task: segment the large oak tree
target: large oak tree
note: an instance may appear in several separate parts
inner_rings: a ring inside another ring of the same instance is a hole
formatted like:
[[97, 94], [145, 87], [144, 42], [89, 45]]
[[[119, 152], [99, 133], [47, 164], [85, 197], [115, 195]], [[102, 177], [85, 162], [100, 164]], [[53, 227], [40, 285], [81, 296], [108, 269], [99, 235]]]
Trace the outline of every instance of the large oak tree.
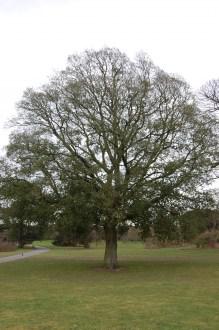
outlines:
[[[128, 221], [130, 212], [140, 200], [144, 205], [144, 211], [149, 215], [157, 205], [171, 205], [171, 201], [182, 203], [182, 199], [188, 200], [196, 194], [196, 188], [210, 178], [211, 164], [214, 160], [214, 153], [216, 146], [214, 116], [199, 110], [187, 84], [181, 79], [166, 73], [155, 66], [145, 55], [141, 54], [133, 61], [116, 49], [105, 48], [98, 51], [86, 51], [82, 54], [69, 56], [67, 68], [58, 74], [46, 85], [38, 89], [27, 89], [19, 106], [19, 115], [17, 120], [18, 130], [16, 138], [25, 137], [28, 143], [23, 142], [23, 155], [28, 154], [31, 145], [39, 145], [35, 150], [37, 162], [48, 157], [53, 165], [47, 171], [47, 177], [54, 189], [63, 185], [59, 172], [86, 184], [93, 193], [94, 199], [99, 211], [99, 220], [104, 228], [106, 244], [104, 261], [107, 267], [113, 269], [117, 267], [117, 228]], [[29, 142], [34, 138], [35, 144]], [[34, 155], [34, 147], [30, 151]]]

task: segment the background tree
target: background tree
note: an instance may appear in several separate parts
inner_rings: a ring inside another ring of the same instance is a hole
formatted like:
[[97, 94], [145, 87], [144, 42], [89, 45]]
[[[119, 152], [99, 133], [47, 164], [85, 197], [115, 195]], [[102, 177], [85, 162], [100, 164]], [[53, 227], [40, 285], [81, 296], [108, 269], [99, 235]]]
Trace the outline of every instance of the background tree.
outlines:
[[181, 200], [195, 193], [195, 189], [210, 178], [211, 163], [217, 142], [213, 130], [214, 116], [198, 110], [187, 84], [180, 79], [169, 75], [158, 68], [144, 55], [139, 55], [134, 62], [118, 50], [105, 48], [99, 51], [86, 51], [80, 55], [69, 56], [67, 68], [52, 79], [50, 83], [37, 90], [27, 89], [19, 106], [19, 114], [17, 122], [19, 129], [17, 136], [26, 136], [29, 141], [33, 135], [41, 147], [42, 159], [48, 156], [48, 150], [52, 151], [53, 161], [47, 163], [51, 169], [54, 163], [56, 168], [50, 171], [55, 186], [61, 184], [58, 167], [62, 168], [62, 173], [68, 173], [78, 182], [86, 182], [93, 193], [96, 206], [100, 211], [100, 222], [104, 228], [106, 244], [104, 261], [107, 267], [114, 269], [117, 265], [117, 231], [119, 226], [126, 224], [130, 208], [137, 199], [144, 196], [146, 213], [151, 214], [154, 206], [160, 202], [164, 204], [176, 196]]
[[51, 215], [46, 198], [39, 186], [34, 183], [29, 182], [23, 179], [13, 178], [4, 178], [1, 182], [0, 192], [1, 200], [1, 217], [9, 230], [10, 237], [18, 242], [19, 247], [22, 248], [25, 244], [42, 238], [45, 231], [46, 231]]
[[190, 241], [201, 232], [208, 229], [210, 225], [210, 219], [216, 221], [217, 208], [214, 191], [200, 191], [195, 193], [191, 191], [189, 195], [181, 197], [182, 196], [177, 195], [161, 200], [152, 206], [149, 213], [145, 198], [139, 199], [133, 203], [130, 214], [130, 218], [134, 222], [136, 227], [140, 229], [143, 240], [149, 237], [153, 239], [155, 244], [159, 242], [163, 244], [173, 242], [181, 243], [184, 241]]
[[[215, 119], [218, 125], [218, 120], [219, 100], [219, 79], [214, 79], [209, 81], [203, 86], [202, 87], [200, 91], [200, 96], [201, 106], [208, 111], [212, 112], [216, 114]], [[218, 150], [216, 150], [214, 160], [212, 163], [212, 167], [214, 168], [218, 168], [219, 162], [218, 160], [219, 158]], [[218, 170], [216, 173], [218, 179]]]
[[180, 216], [178, 220], [181, 228], [181, 233], [183, 240], [187, 241], [191, 241], [192, 240], [200, 234], [208, 230], [210, 231], [214, 231], [219, 229], [219, 210], [217, 209], [195, 209], [190, 211], [189, 211]]
[[[76, 245], [80, 243], [86, 247], [89, 247], [90, 235], [94, 225], [98, 225], [98, 210], [95, 208], [92, 193], [85, 181], [79, 183], [74, 177], [72, 172], [68, 170], [69, 164], [69, 160], [65, 159], [64, 155], [58, 155], [57, 149], [55, 155], [53, 146], [48, 141], [38, 140], [37, 136], [24, 134], [12, 134], [10, 143], [7, 148], [7, 156], [11, 163], [13, 163], [15, 168], [19, 168], [19, 176], [28, 181], [40, 183], [43, 190], [47, 192], [47, 198], [48, 202], [46, 206], [48, 212], [53, 215], [50, 227], [53, 232], [52, 238], [55, 239], [55, 244], [64, 245]], [[13, 172], [12, 168], [10, 171]]]
[[56, 218], [55, 222], [56, 224], [55, 228], [57, 233], [55, 240], [55, 244], [60, 245], [64, 245], [73, 246], [82, 245], [87, 249], [91, 240], [91, 233], [94, 228], [98, 225], [98, 211], [93, 200], [92, 191], [89, 190], [86, 184], [83, 181], [81, 185], [77, 185], [73, 182], [69, 181], [68, 185], [65, 188], [65, 193], [59, 201], [56, 206], [57, 210], [55, 218]]
[[201, 96], [201, 100], [204, 102], [205, 107], [212, 111], [218, 111], [219, 109], [219, 79], [213, 79], [208, 82], [203, 86], [202, 87], [200, 92]]

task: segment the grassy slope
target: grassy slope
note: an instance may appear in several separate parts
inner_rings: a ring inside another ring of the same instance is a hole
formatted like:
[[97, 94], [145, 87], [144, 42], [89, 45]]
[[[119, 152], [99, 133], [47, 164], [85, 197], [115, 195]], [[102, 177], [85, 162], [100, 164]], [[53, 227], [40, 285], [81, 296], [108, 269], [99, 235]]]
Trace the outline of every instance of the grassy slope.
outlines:
[[78, 329], [82, 330], [86, 329], [133, 329], [188, 330], [213, 329], [217, 330], [219, 322], [219, 250], [173, 249], [145, 250], [141, 244], [129, 243], [122, 243], [119, 248], [121, 269], [113, 273], [101, 269], [103, 252], [103, 246], [94, 247], [89, 250], [65, 248], [54, 248], [48, 253], [22, 261], [4, 264], [0, 265], [0, 329], [26, 329]]

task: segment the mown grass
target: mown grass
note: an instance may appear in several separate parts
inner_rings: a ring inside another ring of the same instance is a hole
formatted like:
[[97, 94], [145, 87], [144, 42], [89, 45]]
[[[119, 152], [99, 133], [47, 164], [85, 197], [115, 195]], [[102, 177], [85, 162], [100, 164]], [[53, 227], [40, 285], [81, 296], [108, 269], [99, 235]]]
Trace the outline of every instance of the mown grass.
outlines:
[[0, 265], [0, 329], [28, 330], [41, 329], [78, 329], [82, 330], [97, 329], [106, 330], [111, 329], [182, 330], [219, 329], [219, 251], [211, 249], [202, 250], [185, 248], [145, 250], [141, 243], [121, 243], [119, 247], [120, 269], [114, 273], [102, 269], [103, 245], [93, 245], [91, 250], [67, 248], [53, 248], [47, 253], [24, 260]]

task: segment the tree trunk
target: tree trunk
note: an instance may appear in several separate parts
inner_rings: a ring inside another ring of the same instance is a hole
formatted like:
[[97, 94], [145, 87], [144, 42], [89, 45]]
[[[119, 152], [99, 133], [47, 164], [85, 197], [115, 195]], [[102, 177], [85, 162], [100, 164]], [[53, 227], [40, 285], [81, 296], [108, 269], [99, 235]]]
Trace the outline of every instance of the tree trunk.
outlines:
[[118, 267], [117, 252], [117, 231], [116, 226], [108, 225], [107, 224], [104, 228], [105, 234], [105, 248], [104, 263], [107, 268], [111, 270], [113, 270], [117, 268]]
[[18, 231], [19, 229], [18, 234], [18, 248], [23, 248], [25, 244], [24, 235], [24, 227], [23, 222], [20, 222], [19, 224]]
[[18, 248], [21, 249], [24, 247], [23, 241], [22, 244], [20, 241], [18, 244]]

